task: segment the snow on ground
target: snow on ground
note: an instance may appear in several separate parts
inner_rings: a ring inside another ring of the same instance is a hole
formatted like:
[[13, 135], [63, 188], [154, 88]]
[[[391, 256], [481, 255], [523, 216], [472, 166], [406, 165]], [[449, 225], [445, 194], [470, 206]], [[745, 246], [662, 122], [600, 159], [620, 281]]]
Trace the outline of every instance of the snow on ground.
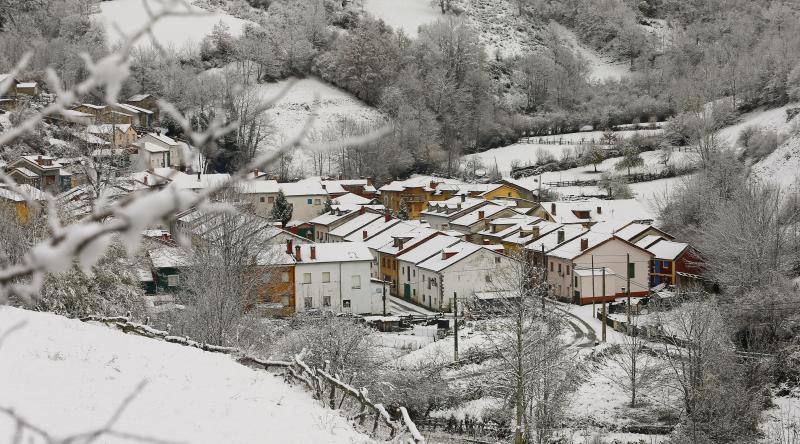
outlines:
[[764, 434], [763, 443], [787, 443], [796, 442], [797, 435], [800, 431], [800, 396], [796, 393], [790, 393], [789, 395], [783, 396], [777, 396], [773, 398], [774, 407], [763, 412], [761, 428]]
[[610, 57], [605, 56], [581, 43], [575, 33], [557, 22], [551, 22], [550, 27], [561, 40], [563, 44], [579, 55], [588, 62], [590, 68], [590, 72], [589, 76], [591, 80], [599, 82], [610, 80], [619, 80], [630, 75], [631, 73], [629, 65], [624, 62], [619, 62], [613, 61]]
[[[232, 35], [237, 36], [241, 34], [245, 21], [218, 11], [212, 12], [206, 11], [192, 4], [191, 11], [199, 15], [167, 17], [158, 21], [153, 28], [153, 33], [161, 46], [177, 49], [192, 48], [197, 48], [203, 37], [211, 32], [215, 25], [222, 22], [228, 26]], [[95, 17], [105, 26], [107, 42], [110, 46], [121, 40], [118, 29], [127, 35], [131, 34], [141, 28], [149, 19], [148, 13], [142, 4], [142, 0], [113, 0], [100, 3], [100, 13]], [[144, 0], [155, 14], [164, 10], [164, 3], [152, 0]], [[169, 3], [170, 11], [185, 12], [186, 8], [173, 3]], [[152, 45], [148, 37], [139, 40], [138, 44], [142, 46]]]
[[428, 0], [364, 0], [363, 9], [375, 17], [381, 19], [387, 24], [397, 30], [403, 29], [404, 33], [410, 36], [416, 36], [418, 28], [421, 25], [433, 22], [442, 17], [440, 11]]
[[752, 173], [756, 176], [776, 183], [780, 185], [788, 191], [798, 191], [800, 188], [800, 163], [800, 133], [790, 138], [767, 157], [753, 166]]
[[736, 124], [725, 128], [719, 131], [718, 135], [721, 142], [730, 144], [731, 146], [735, 145], [742, 130], [750, 126], [758, 126], [767, 129], [771, 129], [781, 133], [789, 134], [793, 127], [800, 125], [800, 116], [796, 116], [791, 122], [787, 122], [786, 117], [786, 109], [800, 106], [800, 103], [793, 103], [781, 107], [769, 109], [759, 109], [741, 115]]
[[[23, 320], [25, 324], [5, 339], [0, 350], [0, 406], [10, 407], [31, 422], [59, 438], [102, 427], [141, 381], [147, 382], [120, 416], [114, 427], [116, 431], [139, 434], [171, 442], [212, 443], [248, 443], [265, 441], [306, 443], [327, 442], [350, 443], [371, 441], [365, 436], [355, 431], [344, 418], [320, 405], [299, 387], [287, 385], [279, 377], [239, 365], [228, 356], [132, 335], [51, 314], [1, 307], [0, 324], [3, 331]], [[0, 413], [0, 436], [13, 436], [14, 424]], [[134, 442], [126, 439], [103, 436], [97, 442], [110, 443]], [[43, 441], [24, 437], [21, 441], [35, 443]]]
[[510, 57], [518, 55], [531, 48], [532, 41], [530, 35], [538, 31], [532, 21], [524, 17], [519, 17], [516, 2], [508, 0], [495, 0], [491, 1], [479, 0], [454, 0], [455, 6], [463, 11], [460, 15], [476, 29], [480, 31], [480, 41], [485, 46], [487, 55], [492, 59], [498, 53], [503, 57]]

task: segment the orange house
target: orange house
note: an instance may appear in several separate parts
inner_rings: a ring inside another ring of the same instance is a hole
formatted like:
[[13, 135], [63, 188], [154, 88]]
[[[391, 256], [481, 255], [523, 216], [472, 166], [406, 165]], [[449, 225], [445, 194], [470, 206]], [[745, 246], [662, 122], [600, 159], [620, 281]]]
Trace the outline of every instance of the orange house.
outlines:
[[291, 316], [295, 311], [295, 260], [293, 255], [287, 252], [292, 248], [292, 241], [288, 240], [286, 246], [275, 245], [259, 253], [256, 259], [258, 265], [253, 271], [261, 276], [260, 284], [256, 286], [250, 306], [258, 309], [271, 316]]

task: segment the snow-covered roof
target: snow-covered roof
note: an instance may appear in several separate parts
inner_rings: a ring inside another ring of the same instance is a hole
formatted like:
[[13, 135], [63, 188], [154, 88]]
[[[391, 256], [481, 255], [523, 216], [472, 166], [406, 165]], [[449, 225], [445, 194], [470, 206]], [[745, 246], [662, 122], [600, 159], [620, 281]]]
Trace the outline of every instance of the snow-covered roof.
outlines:
[[78, 106], [81, 106], [94, 109], [99, 110], [105, 109], [107, 107], [104, 105], [98, 105], [86, 103], [83, 103]]
[[[366, 245], [361, 242], [344, 242], [340, 243], [326, 243], [308, 244], [300, 245], [301, 259], [297, 263], [298, 266], [305, 263], [353, 262], [366, 261], [372, 261], [373, 257]], [[315, 259], [311, 259], [311, 249], [315, 248]]]
[[403, 191], [408, 188], [422, 188], [426, 191], [434, 191], [434, 189], [430, 186], [433, 182], [438, 188], [439, 184], [457, 184], [462, 183], [458, 180], [441, 178], [430, 176], [416, 176], [405, 180], [396, 180], [379, 188], [380, 191]]
[[275, 180], [267, 180], [258, 179], [252, 180], [238, 184], [239, 192], [246, 194], [277, 194], [279, 190], [278, 182]]
[[37, 86], [37, 82], [21, 82], [17, 84], [18, 89], [19, 88], [34, 88]]
[[[655, 221], [655, 215], [643, 205], [635, 199], [608, 200], [596, 199], [588, 199], [580, 201], [569, 201], [541, 202], [541, 206], [556, 222], [567, 223], [601, 222], [606, 221]], [[555, 214], [553, 214], [553, 206], [555, 206]]]
[[[62, 167], [62, 165], [56, 161], [57, 159], [51, 156], [45, 155], [25, 155], [20, 158], [24, 159], [31, 163], [35, 165], [39, 168], [44, 170], [53, 169], [57, 169]], [[47, 165], [39, 163], [40, 158], [42, 162], [49, 161], [51, 164]]]
[[189, 255], [186, 251], [176, 247], [161, 246], [150, 250], [149, 249], [148, 253], [154, 268], [160, 269], [163, 268], [178, 268], [188, 266], [190, 263]]
[[655, 259], [675, 260], [690, 246], [686, 243], [670, 241], [665, 239], [661, 239], [647, 248], [647, 250], [653, 254]]
[[137, 114], [140, 113], [149, 114], [153, 114], [153, 112], [149, 110], [132, 105], [129, 104], [119, 103], [118, 102], [117, 106], [122, 109], [126, 111], [129, 111]]
[[452, 214], [453, 218], [458, 217], [471, 209], [490, 204], [487, 200], [480, 198], [464, 198], [460, 196], [456, 196], [442, 201], [432, 201], [428, 202], [428, 206], [425, 210], [421, 212], [421, 215], [431, 215], [451, 218], [448, 215]]
[[359, 215], [330, 231], [329, 235], [344, 237], [358, 230], [379, 218], [385, 218], [382, 215], [373, 213], [366, 213]]
[[394, 225], [400, 222], [398, 219], [391, 219], [387, 222], [384, 217], [380, 217], [372, 222], [351, 233], [351, 234], [345, 237], [345, 241], [361, 241], [365, 240], [364, 235], [365, 231], [368, 239], [375, 236]]
[[204, 189], [219, 186], [230, 179], [230, 175], [226, 173], [193, 174], [189, 175], [178, 171], [179, 174], [172, 176], [170, 185], [182, 189]]
[[[46, 201], [46, 194], [40, 190], [28, 184], [18, 184], [17, 187], [20, 191], [36, 201]], [[15, 190], [12, 190], [4, 186], [0, 187], [0, 198], [17, 202], [25, 202], [25, 197], [21, 193]]]
[[29, 169], [24, 167], [15, 167], [12, 171], [16, 172], [26, 177], [31, 178], [35, 178], [39, 176], [35, 173]]
[[424, 228], [428, 228], [427, 226], [423, 227], [419, 221], [401, 221], [396, 223], [376, 234], [369, 237], [365, 242], [368, 247], [372, 249], [378, 250], [393, 241], [394, 236], [406, 234], [416, 229]]
[[[602, 243], [612, 239], [614, 236], [610, 234], [592, 231], [591, 230], [581, 234], [577, 237], [562, 244], [548, 253], [548, 256], [556, 257], [566, 259], [573, 259], [578, 256]], [[587, 249], [581, 249], [581, 245], [584, 239], [587, 241]]]
[[638, 247], [646, 249], [663, 238], [662, 236], [658, 235], [647, 235], [635, 243]]
[[261, 266], [270, 265], [276, 266], [279, 265], [291, 265], [296, 263], [294, 255], [287, 252], [287, 245], [270, 245], [258, 251], [256, 258], [256, 263]]
[[[353, 204], [360, 205], [369, 204], [373, 200], [351, 193], [347, 193], [343, 195], [335, 198], [333, 202], [341, 204]], [[327, 190], [330, 192], [330, 189]]]
[[152, 274], [149, 270], [142, 268], [137, 268], [136, 271], [138, 278], [140, 282], [153, 282], [153, 278]]
[[442, 250], [437, 254], [418, 264], [418, 267], [438, 272], [454, 264], [476, 252], [484, 248], [483, 246], [467, 242], [461, 241]]
[[153, 153], [160, 153], [169, 152], [169, 149], [153, 143], [145, 141], [141, 141], [136, 142], [136, 145], [148, 152]]
[[153, 132], [148, 132], [147, 135], [167, 145], [171, 146], [175, 146], [179, 143], [177, 141], [163, 134], [161, 134]]
[[143, 100], [151, 96], [150, 94], [144, 93], [142, 94], [137, 94], [132, 96], [127, 99], [127, 101], [134, 102], [138, 102]]
[[319, 182], [307, 181], [309, 182], [279, 183], [279, 187], [287, 197], [290, 196], [327, 196], [327, 191], [323, 189]]
[[582, 226], [577, 224], [569, 224], [565, 225], [555, 224], [559, 227], [554, 228], [548, 225], [547, 227], [549, 231], [532, 242], [526, 245], [525, 248], [533, 251], [540, 252], [544, 249], [545, 253], [558, 246], [559, 232], [563, 232], [563, 238], [565, 242], [575, 238], [588, 230]]
[[309, 221], [310, 224], [315, 224], [327, 226], [340, 220], [344, 218], [352, 217], [351, 214], [358, 209], [353, 208], [342, 208], [337, 206], [336, 208], [332, 207], [331, 211], [329, 211], [318, 216]]
[[398, 254], [401, 250], [398, 244], [395, 244], [395, 239], [402, 239], [402, 251], [422, 242], [427, 238], [435, 234], [437, 231], [433, 229], [425, 227], [417, 227], [414, 229], [405, 233], [400, 233], [393, 236], [391, 242], [378, 249], [381, 253], [393, 255]]
[[[587, 276], [602, 276], [604, 267], [597, 267], [593, 268], [574, 268], [573, 272], [575, 275], [584, 277]], [[608, 276], [614, 275], [614, 271], [606, 266], [605, 268], [605, 274]]]
[[[450, 225], [456, 225], [468, 227], [500, 212], [508, 209], [508, 207], [492, 204], [485, 205], [466, 214], [457, 218], [450, 222]], [[482, 214], [484, 218], [480, 218]]]
[[459, 242], [463, 242], [459, 239], [445, 235], [438, 235], [418, 244], [412, 249], [402, 254], [397, 257], [398, 260], [416, 264], [425, 260], [436, 254], [440, 254], [442, 249], [449, 247]]

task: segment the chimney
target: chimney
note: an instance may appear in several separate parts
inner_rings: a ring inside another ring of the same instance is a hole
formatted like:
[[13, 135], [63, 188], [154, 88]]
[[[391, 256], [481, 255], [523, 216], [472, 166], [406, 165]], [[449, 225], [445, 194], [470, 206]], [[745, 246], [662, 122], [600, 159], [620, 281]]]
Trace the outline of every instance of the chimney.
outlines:
[[539, 237], [540, 235], [540, 228], [538, 227], [532, 227], [531, 230], [531, 234], [534, 239]]
[[588, 249], [588, 239], [586, 238], [581, 238], [580, 241], [580, 247], [581, 251], [586, 251], [584, 250]]
[[384, 215], [384, 221], [387, 222], [391, 221], [391, 215], [387, 210]]
[[302, 246], [299, 245], [295, 246], [295, 258], [298, 262], [302, 260], [301, 255], [301, 247]]
[[149, 175], [145, 175], [143, 178], [143, 182], [145, 185], [149, 185], [149, 181], [148, 178], [149, 180]]
[[565, 234], [564, 230], [562, 229], [561, 229], [557, 231], [557, 243], [560, 244], [564, 242]]
[[286, 253], [290, 255], [292, 254], [292, 249], [293, 243], [291, 239], [289, 239], [288, 238], [287, 243]]
[[42, 155], [38, 155], [37, 160], [37, 164], [41, 165], [43, 164], [43, 160]]
[[366, 180], [367, 185], [369, 186], [373, 186], [373, 178], [371, 177], [367, 177]]
[[201, 179], [201, 173], [199, 170], [197, 173], [197, 180], [200, 181]]
[[345, 177], [341, 174], [338, 175], [338, 180], [343, 180], [344, 178]]
[[437, 184], [438, 183], [434, 181], [430, 181], [429, 185], [431, 189], [436, 189]]
[[313, 245], [311, 245], [310, 248], [310, 258], [311, 260], [315, 260], [316, 258], [316, 247]]
[[478, 213], [478, 219], [481, 220], [485, 218], [485, 211], [481, 210], [479, 210]]
[[365, 207], [361, 206], [359, 210], [359, 214], [361, 215], [365, 214]]
[[602, 208], [601, 206], [597, 206], [596, 209], [597, 214], [602, 214]]
[[362, 233], [362, 239], [366, 240], [368, 237], [368, 232], [367, 230], [363, 230]]
[[258, 178], [258, 177], [260, 173], [259, 169], [255, 169], [253, 170], [254, 178]]
[[556, 205], [555, 203], [551, 203], [551, 213], [554, 217], [556, 214]]
[[466, 198], [466, 194], [463, 194], [459, 197], [461, 197], [461, 202], [465, 202]]
[[297, 226], [293, 226], [291, 227], [290, 227], [289, 231], [294, 234], [298, 234], [299, 230]]
[[456, 254], [456, 252], [444, 250], [442, 250], [442, 258], [443, 260], [447, 260], [448, 259]]
[[327, 187], [326, 189], [327, 185], [325, 184], [321, 184], [321, 187], [322, 189], [327, 191]]

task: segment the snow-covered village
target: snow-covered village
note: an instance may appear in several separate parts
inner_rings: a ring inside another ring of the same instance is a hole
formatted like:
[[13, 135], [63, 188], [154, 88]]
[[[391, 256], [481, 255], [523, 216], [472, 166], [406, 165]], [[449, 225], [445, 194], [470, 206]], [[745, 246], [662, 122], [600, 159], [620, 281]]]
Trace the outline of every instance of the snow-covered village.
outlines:
[[800, 2], [788, 0], [7, 0], [0, 2], [0, 444], [275, 443], [800, 444]]

